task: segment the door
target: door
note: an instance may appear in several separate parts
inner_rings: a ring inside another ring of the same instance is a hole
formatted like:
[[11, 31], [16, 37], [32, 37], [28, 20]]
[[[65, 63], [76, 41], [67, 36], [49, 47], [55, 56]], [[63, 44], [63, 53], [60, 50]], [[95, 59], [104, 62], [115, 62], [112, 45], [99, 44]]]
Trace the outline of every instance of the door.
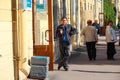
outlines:
[[100, 30], [100, 35], [105, 35], [105, 29], [104, 22], [105, 18], [104, 15], [105, 17], [104, 13], [99, 13], [99, 18]]
[[51, 11], [52, 13], [51, 6], [52, 8], [51, 4], [51, 0], [35, 0], [35, 6], [33, 6], [33, 11], [34, 9], [33, 13], [34, 11], [33, 17], [34, 15], [33, 19], [34, 17], [33, 21], [34, 19], [33, 24], [33, 39], [34, 55], [39, 56], [49, 56], [50, 58], [49, 70], [53, 70], [53, 36], [52, 21], [52, 15]]

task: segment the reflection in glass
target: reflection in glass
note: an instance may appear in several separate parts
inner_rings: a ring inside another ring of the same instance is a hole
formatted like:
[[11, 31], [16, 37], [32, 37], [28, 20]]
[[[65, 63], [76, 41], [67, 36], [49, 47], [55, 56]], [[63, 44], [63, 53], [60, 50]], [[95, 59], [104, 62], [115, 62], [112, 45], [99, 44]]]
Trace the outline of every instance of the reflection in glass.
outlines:
[[48, 10], [47, 6], [48, 8], [47, 0], [36, 0], [36, 21], [35, 34], [35, 45], [48, 45], [49, 43], [49, 42], [45, 40], [45, 36], [46, 35], [47, 35], [46, 38], [49, 39], [49, 35], [48, 37], [49, 33], [50, 32], [48, 32], [45, 34], [46, 30], [48, 30]]

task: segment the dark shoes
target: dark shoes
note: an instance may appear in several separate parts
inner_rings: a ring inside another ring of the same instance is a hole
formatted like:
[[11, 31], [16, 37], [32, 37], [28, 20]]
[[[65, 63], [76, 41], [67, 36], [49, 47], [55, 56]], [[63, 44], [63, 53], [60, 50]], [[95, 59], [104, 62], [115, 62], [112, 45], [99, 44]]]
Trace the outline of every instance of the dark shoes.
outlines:
[[[65, 71], [68, 71], [68, 67], [63, 66], [63, 67]], [[62, 66], [58, 66], [58, 69], [59, 71]]]
[[89, 61], [92, 61], [92, 59], [89, 59]]
[[89, 62], [90, 61], [94, 60], [95, 62], [96, 58], [89, 58]]
[[112, 58], [107, 58], [107, 60], [113, 60], [114, 61], [116, 59]]
[[96, 60], [96, 58], [93, 58], [93, 60]]
[[64, 71], [68, 71], [68, 67], [62, 67], [66, 70]]
[[61, 70], [59, 69], [63, 66], [58, 66], [58, 70]]

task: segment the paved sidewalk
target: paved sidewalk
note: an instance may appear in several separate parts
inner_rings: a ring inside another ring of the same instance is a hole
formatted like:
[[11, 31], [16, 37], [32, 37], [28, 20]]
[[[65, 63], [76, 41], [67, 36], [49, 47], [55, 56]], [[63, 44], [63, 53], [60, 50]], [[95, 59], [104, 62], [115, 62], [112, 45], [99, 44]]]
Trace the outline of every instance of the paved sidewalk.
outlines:
[[81, 47], [72, 52], [70, 59], [69, 66], [70, 66], [69, 71], [64, 71], [63, 67], [62, 69], [58, 71], [57, 68], [57, 64], [53, 64], [55, 65], [54, 70], [55, 71], [49, 71], [48, 76], [48, 80], [120, 80], [120, 45], [119, 47], [117, 42], [116, 45], [117, 54], [115, 56], [116, 61], [108, 61], [106, 58], [106, 45], [105, 38], [104, 36], [100, 36], [99, 39], [99, 43], [98, 41], [96, 48], [97, 46], [97, 54], [96, 61], [89, 61], [87, 55], [86, 51], [86, 47], [84, 46]]

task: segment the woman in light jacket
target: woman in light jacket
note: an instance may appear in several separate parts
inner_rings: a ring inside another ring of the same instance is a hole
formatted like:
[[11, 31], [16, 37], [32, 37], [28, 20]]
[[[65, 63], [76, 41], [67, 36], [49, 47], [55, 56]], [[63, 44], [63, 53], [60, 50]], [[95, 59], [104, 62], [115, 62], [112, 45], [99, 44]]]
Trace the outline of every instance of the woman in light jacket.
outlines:
[[111, 21], [109, 21], [107, 26], [106, 27], [106, 35], [107, 49], [107, 59], [110, 60], [114, 60], [114, 55], [116, 54], [115, 43], [117, 40], [116, 34], [114, 29], [113, 28], [113, 22]]

